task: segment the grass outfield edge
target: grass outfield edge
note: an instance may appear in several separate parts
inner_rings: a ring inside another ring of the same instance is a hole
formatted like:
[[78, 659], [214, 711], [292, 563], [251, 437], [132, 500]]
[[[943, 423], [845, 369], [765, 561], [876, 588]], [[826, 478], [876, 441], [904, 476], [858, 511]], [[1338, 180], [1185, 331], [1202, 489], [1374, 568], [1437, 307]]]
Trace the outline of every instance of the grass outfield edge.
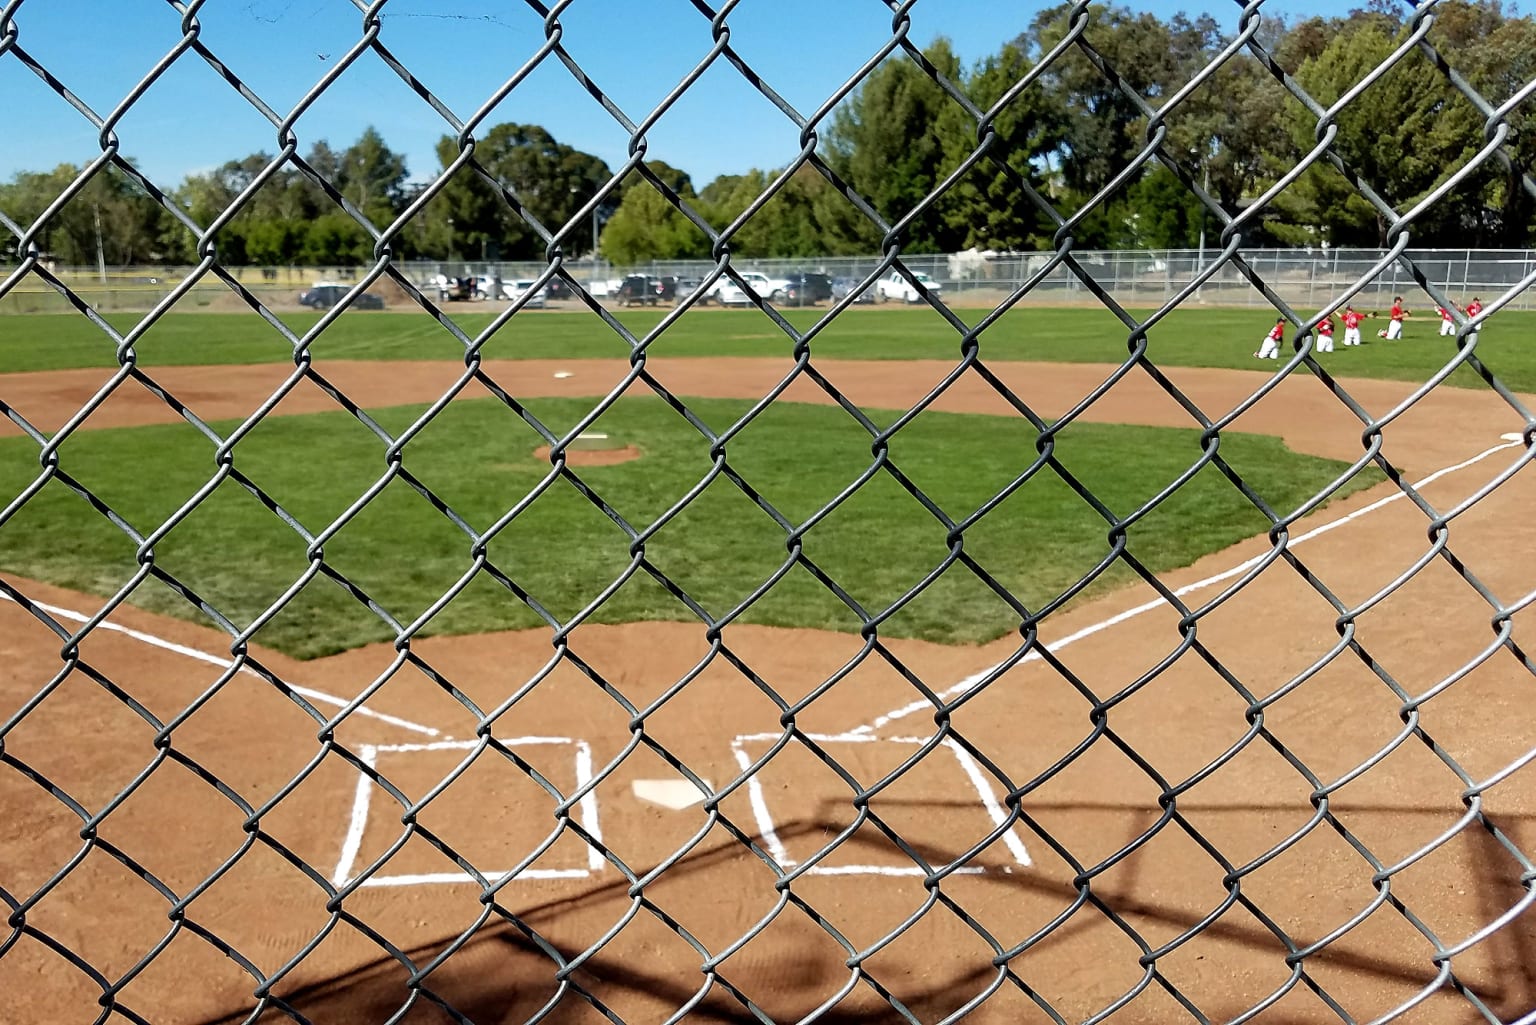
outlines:
[[[1065, 362], [1115, 365], [1125, 361], [1129, 331], [1104, 309], [1031, 306], [1011, 308], [980, 336], [982, 358], [998, 362]], [[215, 313], [171, 313], [146, 330], [136, 346], [140, 367], [292, 364], [291, 343], [262, 319]], [[931, 308], [885, 306], [849, 309], [821, 328], [811, 343], [813, 354], [823, 358], [878, 360], [960, 359], [961, 335]], [[465, 346], [426, 314], [345, 312], [313, 342], [310, 351], [320, 366], [335, 360], [463, 362]], [[1274, 322], [1262, 310], [1222, 307], [1177, 309], [1150, 331], [1149, 356], [1155, 365], [1253, 369], [1256, 343]], [[0, 374], [89, 367], [113, 369], [118, 365], [114, 342], [85, 318], [57, 315], [0, 314]], [[630, 344], [589, 312], [534, 312], [515, 316], [479, 350], [485, 359], [629, 358]], [[757, 310], [686, 313], [650, 345], [654, 357], [792, 356], [793, 341]], [[1401, 342], [1386, 343], [1371, 336], [1364, 345], [1317, 356], [1330, 372], [1345, 376], [1422, 382], [1429, 379], [1455, 355], [1454, 340], [1433, 334], [1438, 326], [1420, 318]], [[1536, 391], [1536, 311], [1511, 311], [1495, 315], [1481, 332], [1477, 353], [1512, 391]], [[671, 310], [621, 310], [613, 315], [635, 337], [645, 337]], [[455, 322], [473, 339], [493, 322], [491, 312], [450, 310]], [[827, 313], [826, 308], [781, 311], [794, 330], [807, 331]], [[1480, 377], [1463, 366], [1444, 382], [1453, 387], [1486, 388]], [[292, 331], [303, 333], [319, 320], [318, 314], [285, 316]], [[131, 330], [140, 318], [113, 314], [107, 318], [119, 332]], [[752, 330], [720, 330], [732, 323]], [[1152, 311], [1139, 309], [1129, 312], [1141, 318]]]

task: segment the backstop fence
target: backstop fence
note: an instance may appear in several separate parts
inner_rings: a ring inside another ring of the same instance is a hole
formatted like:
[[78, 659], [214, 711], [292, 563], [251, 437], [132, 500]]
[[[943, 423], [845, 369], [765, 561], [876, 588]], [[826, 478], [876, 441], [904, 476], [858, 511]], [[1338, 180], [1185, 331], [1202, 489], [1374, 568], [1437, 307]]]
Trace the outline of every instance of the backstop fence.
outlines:
[[[356, 1], [357, 34], [287, 112], [270, 106], [235, 58], [204, 41], [197, 1], [135, 14], [168, 21], [175, 44], [103, 115], [51, 68], [40, 0], [0, 7], [0, 65], [35, 76], [99, 136], [99, 154], [32, 219], [0, 209], [0, 231], [20, 257], [0, 282], [0, 304], [42, 288], [100, 343], [81, 367], [0, 377], [0, 848], [0, 1021], [329, 1022], [1535, 1021], [1536, 666], [1521, 635], [1536, 589], [1529, 484], [1536, 426], [1528, 405], [1532, 254], [1419, 252], [1414, 229], [1459, 184], [1496, 169], [1536, 199], [1512, 126], [1536, 79], [1484, 96], [1432, 39], [1440, 5], [1419, 3], [1389, 54], [1332, 104], [1319, 103], [1267, 48], [1257, 0], [1207, 66], [1169, 96], [1144, 97], [1097, 44], [1088, 2], [1064, 10], [1064, 32], [985, 110], [925, 57], [913, 33], [929, 4], [888, 0], [885, 44], [814, 112], [791, 107], [733, 43], [738, 4], [691, 4], [706, 56], [651, 112], [628, 111], [583, 70], [567, 4], [528, 3], [544, 27], [533, 56], [474, 112], [454, 109], [390, 50], [390, 0]], [[475, 153], [487, 117], [539, 67], [567, 72], [630, 140], [608, 190], [635, 171], [712, 243], [714, 261], [651, 268], [700, 280], [658, 324], [639, 329], [592, 295], [590, 265], [561, 256], [592, 210], [546, 225]], [[492, 360], [501, 338], [554, 330], [517, 299], [469, 328], [390, 246], [454, 175], [477, 175], [548, 244], [548, 261], [494, 271], [571, 288], [576, 319], [613, 347], [608, 370]], [[447, 168], [394, 223], [374, 223], [299, 153], [305, 112], [358, 61], [379, 62], [433, 109], [456, 144]], [[804, 146], [740, 219], [712, 225], [643, 163], [647, 129], [712, 68], [740, 75], [799, 130]], [[274, 156], [249, 187], [206, 223], [127, 160], [126, 116], [169, 68], [200, 63], [272, 126]], [[296, 168], [375, 241], [375, 258], [313, 326], [292, 327], [269, 293], [218, 258], [220, 231], [279, 169]], [[817, 143], [831, 111], [888, 61], [917, 70], [975, 130], [975, 142], [913, 208], [882, 212], [835, 171]], [[1063, 211], [999, 149], [998, 119], [1064, 61], [1084, 62], [1140, 116], [1143, 144], [1102, 193]], [[1182, 105], [1222, 67], [1253, 61], [1316, 121], [1316, 145], [1241, 212], [1222, 208], [1168, 136]], [[1337, 147], [1339, 118], [1389, 70], [1430, 66], [1484, 118], [1481, 146], [1412, 204], [1391, 204]], [[90, 276], [52, 269], [38, 244], [48, 225], [107, 170], [131, 180], [196, 239], [200, 262], [159, 281], [143, 315], [108, 319]], [[797, 173], [814, 174], [884, 235], [879, 256], [816, 263], [858, 287], [794, 324], [743, 273], [789, 267], [732, 259], [731, 238]], [[965, 259], [906, 255], [910, 222], [979, 167], [1057, 227], [1050, 252]], [[1383, 251], [1253, 252], [1244, 226], [1311, 168], [1328, 165], [1390, 226]], [[1085, 253], [1072, 234], [1120, 185], [1163, 167], [1210, 213], [1213, 244], [1204, 252]], [[861, 316], [857, 293], [892, 275], [949, 341], [945, 357], [912, 364], [915, 388], [886, 414], [893, 364], [825, 359], [820, 339]], [[1019, 305], [1058, 296], [1093, 303], [1124, 326], [1122, 362], [1072, 372], [992, 358], [988, 341]], [[1287, 331], [1257, 374], [1177, 366], [1152, 343], [1167, 314], [1204, 301], [1267, 304]], [[739, 365], [658, 356], [718, 281], [737, 283], [775, 347], [733, 407], [709, 404]], [[1320, 326], [1352, 302], [1383, 306], [1393, 292], [1448, 310], [1446, 338], [1366, 342], [1392, 380], [1346, 369]], [[215, 337], [176, 365], [156, 343], [210, 289], [265, 332], [282, 362], [219, 368]], [[1170, 477], [1134, 495], [1080, 462], [1093, 420], [1133, 423], [1133, 414], [1183, 433], [1139, 450], [1128, 427], [1109, 428], [1116, 474], [1171, 448], [1181, 461]], [[1091, 523], [1094, 538], [1062, 582], [1025, 597], [1043, 554], [1068, 546], [1043, 519], [1004, 520], [1014, 498], [1044, 490]], [[1294, 497], [1245, 446], [1238, 421], [1348, 455]], [[631, 426], [642, 473], [612, 474], [586, 457], [635, 395], [666, 415], [663, 427]], [[848, 551], [897, 562], [896, 508], [933, 558], [873, 603]], [[326, 346], [349, 330], [345, 357], [400, 329], [441, 360], [366, 378]], [[0, 357], [12, 371], [59, 365], [48, 317], [0, 324]], [[1191, 569], [1158, 546], [1219, 527], [1220, 498], [1260, 529]], [[957, 632], [960, 584], [984, 593], [1002, 641], [953, 651], [909, 640]], [[333, 617], [384, 643], [319, 663], [274, 653], [327, 654]], [[766, 571], [697, 586], [748, 558], [734, 540], [768, 532]], [[596, 574], [567, 522], [584, 514], [617, 559]], [[824, 406], [823, 426], [751, 440], [804, 401]], [[814, 455], [817, 431], [858, 435], [831, 467]], [[388, 287], [399, 315], [352, 315], [363, 294]], [[544, 461], [526, 481], [513, 467], [513, 429]], [[995, 293], [983, 315], [961, 317], [949, 304], [965, 291]], [[450, 641], [526, 616], [533, 633]], [[830, 474], [835, 485], [807, 503], [782, 489]], [[348, 440], [291, 413], [323, 409]], [[538, 388], [556, 388], [578, 407], [541, 407]], [[549, 598], [553, 578], [575, 578], [572, 602]], [[441, 581], [424, 568], [439, 547], [453, 571]], [[679, 534], [716, 539], [671, 559]], [[1006, 447], [999, 480], [982, 464]]]

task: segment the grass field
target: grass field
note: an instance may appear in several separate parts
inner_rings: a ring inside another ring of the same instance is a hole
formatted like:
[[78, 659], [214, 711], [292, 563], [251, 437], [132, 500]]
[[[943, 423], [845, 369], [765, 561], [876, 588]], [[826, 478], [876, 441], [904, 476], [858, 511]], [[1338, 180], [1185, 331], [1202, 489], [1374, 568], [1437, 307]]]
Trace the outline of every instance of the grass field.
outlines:
[[[1120, 363], [1127, 351], [1127, 330], [1106, 311], [1098, 309], [1020, 308], [1006, 314], [980, 336], [984, 359]], [[153, 325], [135, 348], [143, 366], [241, 364], [292, 360], [289, 344], [257, 317], [216, 313], [176, 313]], [[813, 354], [828, 358], [889, 359], [957, 359], [959, 334], [931, 309], [878, 307], [849, 309], [813, 339]], [[1252, 354], [1273, 320], [1260, 309], [1190, 308], [1176, 311], [1149, 333], [1152, 360], [1166, 366], [1258, 368]], [[345, 313], [312, 344], [317, 360], [463, 360], [463, 344], [420, 311], [412, 313]], [[116, 365], [112, 342], [83, 317], [56, 314], [0, 316], [0, 372]], [[490, 358], [595, 358], [628, 356], [624, 340], [588, 311], [530, 311], [516, 317], [488, 341], [483, 352]], [[657, 356], [767, 356], [790, 353], [793, 343], [758, 310], [692, 310], [652, 345]], [[1423, 381], [1455, 355], [1451, 341], [1437, 337], [1438, 320], [1430, 316], [1411, 321], [1404, 341], [1388, 344], [1367, 333], [1367, 345], [1319, 357], [1340, 375]], [[1536, 392], [1536, 312], [1509, 312], [1497, 316], [1483, 332], [1478, 352], [1510, 388]], [[618, 311], [615, 316], [638, 336], [656, 327], [663, 311]], [[490, 312], [451, 309], [454, 319], [471, 337], [492, 322]], [[805, 331], [826, 311], [787, 310], [788, 321]], [[315, 324], [318, 314], [289, 314], [285, 321], [300, 334]], [[1481, 386], [1481, 380], [1464, 368], [1449, 379], [1452, 385]], [[121, 331], [137, 323], [132, 315], [108, 318]], [[962, 316], [979, 318], [978, 311], [964, 309]]]
[[[236, 482], [227, 480], [153, 548], [155, 562], [244, 629], [304, 573], [306, 541]], [[412, 622], [470, 566], [471, 538], [403, 481], [395, 480], [324, 546], [324, 559], [402, 623]], [[883, 471], [807, 532], [805, 553], [872, 616], [896, 602], [946, 559], [945, 527]], [[489, 541], [489, 561], [563, 622], [595, 599], [630, 566], [630, 536], [565, 481], [557, 481]], [[494, 399], [454, 403], [407, 445], [403, 465], [479, 533], [537, 488], [550, 469], [531, 455], [541, 438]], [[312, 534], [320, 533], [386, 472], [384, 445], [354, 419], [340, 413], [269, 418], [237, 446], [235, 465]], [[1108, 553], [1108, 523], [1047, 469], [965, 531], [964, 550], [1033, 609], [1060, 594]], [[786, 530], [721, 477], [646, 543], [645, 558], [716, 618], [726, 614], [775, 573], [786, 558]], [[728, 444], [729, 463], [791, 523], [800, 524], [828, 504], [871, 464], [869, 436], [839, 409], [778, 403]], [[144, 536], [154, 531], [215, 475], [213, 446], [187, 425], [79, 433], [62, 445], [60, 465]], [[961, 520], [1006, 487], [1036, 458], [1035, 433], [1018, 419], [926, 413], [894, 437], [891, 459], [949, 516]], [[55, 480], [0, 530], [0, 567], [100, 596], [114, 592], [135, 571], [135, 544], [89, 504]], [[639, 462], [580, 469], [579, 474], [635, 529], [645, 529], [708, 475], [708, 443], [659, 399], [625, 399], [594, 426], [644, 452]], [[1125, 516], [1173, 481], [1199, 454], [1196, 431], [1074, 423], [1060, 438], [1059, 457], [1117, 516]], [[1129, 531], [1131, 552], [1155, 571], [1174, 568], [1268, 528], [1268, 521], [1214, 468], [1208, 467]], [[1017, 627], [1018, 616], [967, 568], [957, 564], [881, 627], [882, 633], [958, 643], [988, 640]], [[333, 581], [320, 576], [258, 634], [258, 641], [303, 658], [394, 637], [394, 632]], [[1221, 454], [1276, 510], [1289, 511], [1337, 476], [1345, 464], [1290, 453], [1276, 438], [1233, 434], [1221, 437]], [[862, 619], [809, 572], [798, 566], [741, 617], [748, 622], [858, 630]], [[484, 572], [426, 628], [433, 634], [538, 626], [540, 617]], [[616, 590], [592, 617], [599, 622], [692, 618], [684, 604], [641, 571]], [[22, 491], [37, 475], [36, 444], [18, 437], [0, 441], [0, 506]], [[167, 586], [151, 578], [130, 600], [140, 606], [193, 619], [202, 615]], [[539, 400], [532, 408], [552, 428], [567, 429], [590, 407], [590, 400]], [[714, 429], [724, 428], [750, 408], [743, 402], [699, 401], [693, 407]], [[400, 407], [376, 414], [391, 432], [410, 424], [423, 407]], [[1131, 571], [1117, 564], [1094, 588], [1125, 580]], [[1375, 480], [1361, 474], [1342, 494]]]

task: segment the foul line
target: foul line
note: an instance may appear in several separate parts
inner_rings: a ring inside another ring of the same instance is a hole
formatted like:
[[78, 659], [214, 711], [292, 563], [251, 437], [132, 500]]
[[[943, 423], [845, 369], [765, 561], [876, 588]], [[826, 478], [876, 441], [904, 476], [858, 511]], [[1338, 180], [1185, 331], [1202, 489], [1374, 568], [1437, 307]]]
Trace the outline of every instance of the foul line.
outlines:
[[[110, 622], [104, 621], [93, 628], [122, 634], [147, 645], [228, 670], [235, 662], [231, 659], [227, 659]], [[434, 737], [441, 735], [439, 730], [408, 720], [376, 711], [362, 704], [354, 709], [352, 714], [368, 717], [411, 731]], [[345, 708], [353, 702], [324, 692], [285, 682], [284, 687], [314, 702]], [[39, 602], [32, 602], [34, 606], [58, 618], [86, 624], [90, 618], [72, 610]], [[251, 669], [242, 666], [239, 671], [265, 681], [265, 677]], [[9, 595], [0, 593], [0, 599], [15, 602]]]
[[[1044, 647], [1045, 652], [1054, 653], [1079, 641], [1168, 604], [1162, 596], [1082, 629]], [[1324, 534], [1407, 496], [1402, 490], [1291, 539], [1287, 547], [1292, 547]], [[1180, 588], [1173, 592], [1175, 597], [1181, 597], [1240, 575], [1274, 555], [1270, 552], [1249, 559], [1231, 569]], [[920, 700], [898, 708], [850, 731], [854, 734], [867, 735], [895, 721], [925, 710], [934, 710], [933, 702]], [[1507, 440], [1504, 444], [1492, 447], [1465, 461], [1438, 470], [1411, 485], [1417, 490], [1448, 474], [1471, 466], [1502, 450], [1523, 447], [1522, 440]], [[1006, 660], [969, 676], [938, 694], [940, 700], [947, 700], [974, 687], [1007, 664]], [[1038, 650], [1030, 650], [1016, 665], [1038, 660], [1042, 657]]]

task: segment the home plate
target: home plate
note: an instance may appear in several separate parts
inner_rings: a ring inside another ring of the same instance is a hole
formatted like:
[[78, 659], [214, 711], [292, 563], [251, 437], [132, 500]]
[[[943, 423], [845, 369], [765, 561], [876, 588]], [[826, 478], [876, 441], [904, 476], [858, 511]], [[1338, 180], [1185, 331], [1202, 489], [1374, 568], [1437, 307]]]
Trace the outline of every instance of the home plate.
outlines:
[[632, 782], [632, 792], [636, 798], [673, 810], [682, 810], [704, 801], [705, 795], [693, 784], [683, 778], [636, 780]]
[[566, 371], [561, 371], [553, 374], [554, 379], [567, 379], [574, 376], [572, 372]]

